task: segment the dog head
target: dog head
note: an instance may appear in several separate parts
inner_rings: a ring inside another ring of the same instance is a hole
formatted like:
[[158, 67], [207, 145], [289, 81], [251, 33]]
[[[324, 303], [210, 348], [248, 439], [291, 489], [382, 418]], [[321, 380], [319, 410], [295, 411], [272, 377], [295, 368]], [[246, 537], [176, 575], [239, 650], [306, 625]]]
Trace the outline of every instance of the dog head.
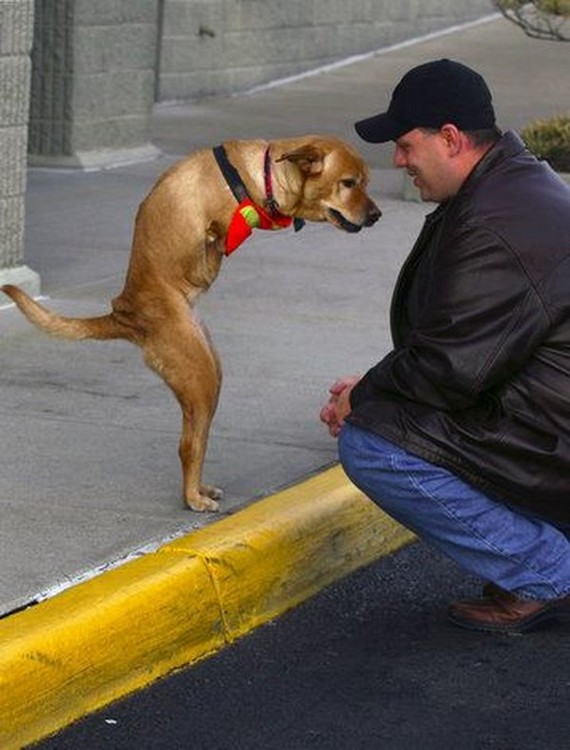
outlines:
[[381, 217], [381, 211], [365, 191], [370, 177], [365, 162], [356, 150], [340, 139], [321, 136], [310, 136], [288, 144], [283, 142], [281, 154], [275, 156], [275, 162], [290, 165], [285, 180], [285, 195], [279, 198], [280, 210], [290, 215], [311, 221], [327, 221], [338, 228], [351, 233], [359, 232], [362, 228], [371, 226]]

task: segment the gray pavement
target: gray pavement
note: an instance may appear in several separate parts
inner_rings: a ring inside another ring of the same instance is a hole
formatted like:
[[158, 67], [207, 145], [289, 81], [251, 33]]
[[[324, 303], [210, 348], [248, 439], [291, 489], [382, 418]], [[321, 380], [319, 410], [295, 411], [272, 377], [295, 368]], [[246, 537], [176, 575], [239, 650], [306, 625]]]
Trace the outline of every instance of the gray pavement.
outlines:
[[[567, 110], [570, 99], [569, 45], [532, 40], [502, 18], [409, 46], [397, 48], [351, 65], [252, 94], [156, 108], [152, 138], [164, 156], [153, 162], [88, 173], [30, 170], [27, 199], [26, 264], [41, 274], [43, 293], [54, 308], [76, 316], [104, 313], [110, 298], [120, 290], [129, 254], [133, 218], [138, 204], [167, 166], [191, 150], [232, 138], [280, 137], [316, 131], [334, 133], [354, 142], [373, 168], [372, 192], [385, 213], [374, 229], [349, 237], [328, 226], [309, 225], [301, 232], [258, 233], [225, 262], [220, 277], [198, 306], [221, 354], [225, 379], [206, 464], [206, 479], [226, 489], [223, 513], [231, 513], [255, 499], [316, 472], [336, 461], [335, 446], [318, 423], [317, 412], [334, 377], [367, 368], [389, 347], [388, 306], [394, 279], [430, 206], [402, 200], [402, 176], [390, 168], [390, 147], [371, 147], [357, 141], [351, 123], [386, 103], [392, 86], [410, 66], [445, 55], [471, 64], [485, 75], [494, 92], [501, 126], [519, 128], [531, 119]], [[138, 350], [123, 342], [66, 344], [34, 332], [13, 307], [0, 310], [0, 502], [2, 517], [0, 532], [0, 613], [8, 612], [139, 551], [218, 519], [219, 515], [190, 513], [182, 508], [177, 450], [180, 420], [177, 404], [164, 385], [142, 364]]]

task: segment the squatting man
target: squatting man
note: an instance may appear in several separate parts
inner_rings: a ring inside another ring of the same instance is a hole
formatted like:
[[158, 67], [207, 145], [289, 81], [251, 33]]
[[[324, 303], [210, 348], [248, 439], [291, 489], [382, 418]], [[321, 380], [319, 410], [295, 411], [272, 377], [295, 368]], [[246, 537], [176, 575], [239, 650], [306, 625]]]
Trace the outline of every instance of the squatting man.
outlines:
[[425, 63], [407, 72], [395, 88], [386, 111], [355, 123], [360, 138], [375, 144], [394, 142], [394, 166], [408, 171], [423, 200], [439, 204], [429, 216], [398, 278], [391, 305], [392, 350], [361, 377], [345, 377], [332, 384], [329, 401], [321, 410], [321, 419], [338, 442], [340, 461], [351, 480], [382, 509], [484, 582], [481, 597], [452, 603], [447, 613], [454, 624], [474, 630], [523, 633], [546, 621], [570, 617], [570, 189], [546, 163], [536, 160], [515, 132], [498, 129], [490, 89], [480, 74], [460, 63], [445, 59]]

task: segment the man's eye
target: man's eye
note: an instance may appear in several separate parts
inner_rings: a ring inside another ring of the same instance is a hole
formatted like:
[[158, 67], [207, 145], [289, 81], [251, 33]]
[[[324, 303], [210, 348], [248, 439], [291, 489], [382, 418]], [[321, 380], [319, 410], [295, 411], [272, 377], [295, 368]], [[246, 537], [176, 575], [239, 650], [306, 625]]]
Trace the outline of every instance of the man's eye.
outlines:
[[341, 180], [341, 185], [346, 188], [352, 188], [356, 187], [357, 183], [358, 182], [354, 179], [345, 179]]

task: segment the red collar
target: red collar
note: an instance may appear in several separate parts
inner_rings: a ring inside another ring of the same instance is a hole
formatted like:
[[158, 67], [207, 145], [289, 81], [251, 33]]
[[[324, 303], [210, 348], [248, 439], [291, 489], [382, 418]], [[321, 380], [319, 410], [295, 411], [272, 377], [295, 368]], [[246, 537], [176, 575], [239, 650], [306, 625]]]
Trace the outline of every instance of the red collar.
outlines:
[[[264, 180], [266, 196], [265, 205], [268, 209], [268, 211], [275, 221], [278, 222], [287, 217], [280, 213], [278, 204], [273, 193], [271, 170], [270, 146], [268, 146], [264, 155]], [[306, 220], [296, 217], [292, 220], [295, 232], [303, 228]]]
[[264, 181], [266, 197], [265, 204], [267, 207], [269, 212], [272, 216], [279, 215], [279, 207], [273, 193], [270, 151], [270, 147], [268, 146], [264, 155]]

